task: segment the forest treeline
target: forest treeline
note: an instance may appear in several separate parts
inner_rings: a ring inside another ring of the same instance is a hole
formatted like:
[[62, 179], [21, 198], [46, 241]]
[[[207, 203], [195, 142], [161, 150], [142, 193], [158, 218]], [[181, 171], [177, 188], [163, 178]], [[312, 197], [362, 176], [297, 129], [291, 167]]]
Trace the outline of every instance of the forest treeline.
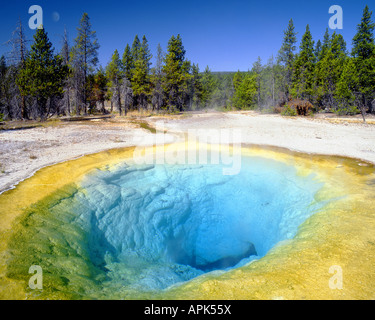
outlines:
[[297, 35], [292, 19], [284, 32], [283, 44], [275, 58], [273, 54], [265, 64], [259, 58], [247, 72], [211, 72], [208, 66], [201, 71], [198, 65], [188, 60], [180, 35], [170, 37], [165, 53], [159, 43], [153, 65], [147, 38], [136, 35], [132, 44], [127, 44], [122, 54], [116, 49], [106, 67], [99, 66], [98, 51], [100, 47], [88, 15], [84, 13], [79, 23], [76, 37], [71, 46], [66, 31], [64, 32], [62, 50], [56, 54], [45, 29], [38, 29], [29, 47], [21, 21], [8, 44], [13, 48], [8, 57], [0, 57], [0, 119], [45, 119], [54, 116], [117, 112], [125, 116], [129, 110], [146, 110], [172, 112], [210, 108], [233, 109], [254, 109], [272, 111], [277, 107], [287, 107], [290, 100], [299, 99], [310, 102], [315, 107], [313, 111], [328, 110], [343, 114], [374, 112], [375, 84], [375, 59], [374, 24], [372, 20], [372, 13], [367, 5], [352, 42], [351, 53], [347, 49], [347, 45], [341, 34], [327, 30], [322, 40], [314, 41], [308, 24], [297, 49]]

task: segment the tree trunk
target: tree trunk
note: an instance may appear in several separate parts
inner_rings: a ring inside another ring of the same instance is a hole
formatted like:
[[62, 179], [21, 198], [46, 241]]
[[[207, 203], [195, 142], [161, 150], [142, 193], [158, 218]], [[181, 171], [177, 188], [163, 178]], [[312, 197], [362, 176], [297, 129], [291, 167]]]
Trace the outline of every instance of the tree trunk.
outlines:
[[121, 99], [120, 91], [120, 87], [121, 86], [117, 85], [117, 92], [118, 106], [120, 114], [120, 116], [122, 116], [122, 112]]
[[101, 101], [102, 109], [102, 113], [105, 114], [106, 114], [105, 105], [103, 100]]
[[70, 107], [70, 90], [68, 87], [67, 92], [67, 108], [68, 114], [70, 117], [71, 112]]
[[21, 116], [23, 120], [29, 120], [27, 112], [26, 105], [25, 96], [22, 95], [21, 100]]
[[361, 113], [363, 120], [364, 123], [366, 123], [365, 115], [366, 111], [366, 99], [364, 95], [362, 95], [362, 102], [360, 108]]
[[373, 99], [370, 105], [369, 113], [373, 113], [375, 104], [375, 99]]

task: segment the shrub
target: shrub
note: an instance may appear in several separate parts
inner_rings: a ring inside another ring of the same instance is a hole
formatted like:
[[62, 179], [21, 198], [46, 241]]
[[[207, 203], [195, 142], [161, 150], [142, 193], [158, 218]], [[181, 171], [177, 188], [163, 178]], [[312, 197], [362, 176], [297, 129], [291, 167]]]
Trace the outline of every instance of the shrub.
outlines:
[[355, 115], [359, 113], [360, 111], [358, 107], [356, 106], [350, 105], [346, 105], [340, 104], [336, 110], [334, 110], [335, 113], [340, 116], [345, 115]]
[[297, 112], [296, 109], [291, 107], [287, 104], [284, 107], [284, 108], [281, 113], [281, 115], [286, 116], [297, 116]]
[[290, 107], [296, 111], [297, 115], [304, 116], [308, 115], [310, 110], [311, 112], [314, 108], [314, 107], [309, 101], [305, 100], [298, 99], [294, 99], [290, 101], [289, 101], [288, 105], [290, 105]]

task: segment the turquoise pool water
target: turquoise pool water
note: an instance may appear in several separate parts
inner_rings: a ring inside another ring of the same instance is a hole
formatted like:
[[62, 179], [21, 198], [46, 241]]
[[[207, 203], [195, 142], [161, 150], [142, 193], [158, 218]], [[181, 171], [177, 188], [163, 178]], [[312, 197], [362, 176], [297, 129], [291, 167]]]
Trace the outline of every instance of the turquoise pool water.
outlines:
[[[122, 164], [110, 171], [98, 171], [86, 177], [81, 185], [82, 190], [75, 193], [73, 197], [76, 218], [74, 223], [87, 234], [90, 261], [105, 273], [106, 277], [102, 284], [106, 286], [126, 287], [139, 291], [161, 290], [173, 285], [215, 270], [229, 270], [246, 264], [262, 257], [279, 242], [294, 237], [300, 224], [321, 208], [324, 204], [315, 201], [314, 196], [323, 185], [314, 176], [298, 177], [295, 167], [275, 161], [258, 157], [242, 157], [240, 175], [224, 176], [220, 165], [156, 165], [142, 166]], [[70, 207], [62, 201], [58, 206]]]

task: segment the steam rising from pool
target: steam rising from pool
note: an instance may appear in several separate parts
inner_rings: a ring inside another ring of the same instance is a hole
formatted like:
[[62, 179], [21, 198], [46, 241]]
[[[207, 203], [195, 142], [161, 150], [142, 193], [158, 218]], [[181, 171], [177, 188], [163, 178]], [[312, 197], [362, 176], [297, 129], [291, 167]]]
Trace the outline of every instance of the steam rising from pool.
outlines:
[[[222, 167], [217, 165], [170, 165], [138, 166], [123, 164], [110, 171], [98, 171], [86, 177], [82, 184], [82, 191], [73, 195], [75, 212], [78, 217], [75, 222], [87, 235], [90, 261], [107, 275], [103, 283], [104, 287], [126, 287], [130, 289], [144, 291], [164, 289], [172, 285], [194, 278], [211, 271], [237, 268], [263, 256], [279, 242], [294, 237], [300, 224], [322, 207], [323, 203], [316, 202], [313, 197], [322, 186], [312, 175], [305, 177], [298, 176], [294, 167], [272, 160], [255, 157], [243, 157], [241, 173], [234, 176], [222, 176]], [[60, 205], [65, 206], [64, 201]]]

